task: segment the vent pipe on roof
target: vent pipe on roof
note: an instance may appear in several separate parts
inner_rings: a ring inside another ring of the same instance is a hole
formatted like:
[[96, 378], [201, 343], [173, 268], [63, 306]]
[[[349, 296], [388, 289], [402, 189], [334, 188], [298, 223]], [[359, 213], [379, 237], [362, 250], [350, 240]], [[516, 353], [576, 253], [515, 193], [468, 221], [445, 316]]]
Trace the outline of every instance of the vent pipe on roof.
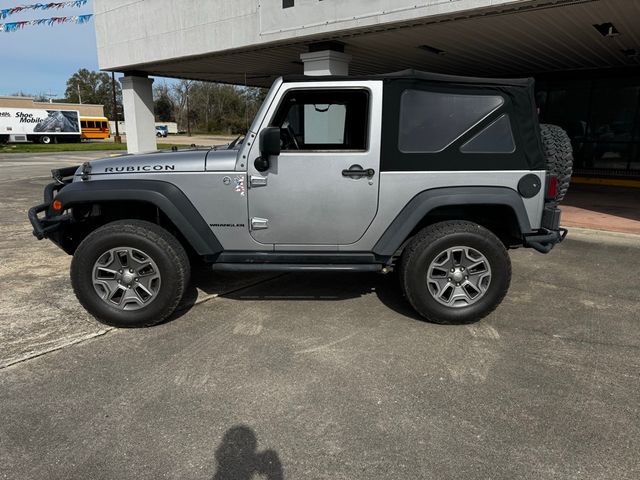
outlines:
[[337, 75], [344, 76], [348, 75], [350, 61], [352, 57], [345, 53], [333, 50], [321, 50], [301, 54], [300, 59], [304, 65], [304, 74], [309, 76], [332, 75]]

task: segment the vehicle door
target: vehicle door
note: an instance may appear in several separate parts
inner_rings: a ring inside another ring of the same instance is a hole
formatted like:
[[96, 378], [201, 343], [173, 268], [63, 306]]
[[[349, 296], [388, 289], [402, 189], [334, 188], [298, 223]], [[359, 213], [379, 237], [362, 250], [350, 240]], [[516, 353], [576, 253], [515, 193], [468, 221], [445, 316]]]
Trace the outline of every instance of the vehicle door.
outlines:
[[255, 142], [250, 154], [248, 169], [248, 198], [251, 234], [257, 242], [297, 246], [321, 245], [336, 246], [354, 243], [363, 235], [375, 217], [378, 205], [382, 87], [381, 82], [372, 81], [359, 83], [349, 82], [285, 83], [268, 112], [260, 128], [280, 127], [281, 154], [268, 158], [268, 169], [253, 160], [260, 157], [259, 142]]

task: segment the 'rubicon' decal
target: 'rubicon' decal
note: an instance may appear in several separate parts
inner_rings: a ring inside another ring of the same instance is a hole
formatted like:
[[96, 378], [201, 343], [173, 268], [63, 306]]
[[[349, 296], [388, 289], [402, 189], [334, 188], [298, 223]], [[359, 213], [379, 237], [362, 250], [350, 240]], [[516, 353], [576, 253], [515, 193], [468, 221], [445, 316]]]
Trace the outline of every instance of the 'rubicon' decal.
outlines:
[[157, 171], [175, 171], [175, 165], [139, 165], [137, 166], [127, 166], [109, 167], [104, 168], [104, 173], [128, 172]]

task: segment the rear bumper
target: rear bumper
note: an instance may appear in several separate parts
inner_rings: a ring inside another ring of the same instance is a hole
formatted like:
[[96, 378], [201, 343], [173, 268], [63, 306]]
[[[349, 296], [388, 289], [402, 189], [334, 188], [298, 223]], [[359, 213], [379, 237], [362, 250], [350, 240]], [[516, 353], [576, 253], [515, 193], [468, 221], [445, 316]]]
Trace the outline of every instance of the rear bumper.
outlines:
[[543, 228], [534, 234], [526, 235], [524, 241], [524, 246], [527, 247], [533, 248], [539, 252], [544, 253], [550, 252], [556, 244], [561, 243], [565, 238], [568, 232], [568, 230], [564, 228], [560, 228], [557, 230], [548, 230]]
[[547, 253], [551, 251], [555, 245], [562, 242], [568, 234], [568, 230], [560, 227], [560, 223], [561, 211], [555, 206], [546, 206], [544, 210], [540, 229], [536, 232], [531, 234], [524, 235], [524, 246], [532, 248], [542, 253]]

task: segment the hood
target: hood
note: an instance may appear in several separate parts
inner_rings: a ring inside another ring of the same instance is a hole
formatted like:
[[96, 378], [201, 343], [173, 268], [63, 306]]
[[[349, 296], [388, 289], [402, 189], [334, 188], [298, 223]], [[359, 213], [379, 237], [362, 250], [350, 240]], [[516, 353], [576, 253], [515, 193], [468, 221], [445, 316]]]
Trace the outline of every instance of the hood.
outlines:
[[200, 172], [205, 170], [205, 161], [208, 150], [189, 149], [191, 150], [167, 151], [142, 154], [122, 155], [96, 160], [89, 161], [91, 168], [91, 175], [106, 175], [119, 174], [173, 172]]
[[[228, 150], [200, 149], [165, 151], [141, 154], [121, 155], [90, 161], [91, 175], [135, 174], [171, 172], [231, 171], [235, 170], [235, 166], [238, 150], [234, 149]], [[76, 175], [81, 175], [82, 167], [76, 171]]]
[[211, 149], [206, 156], [206, 171], [235, 171], [236, 162], [239, 151], [239, 149]]

